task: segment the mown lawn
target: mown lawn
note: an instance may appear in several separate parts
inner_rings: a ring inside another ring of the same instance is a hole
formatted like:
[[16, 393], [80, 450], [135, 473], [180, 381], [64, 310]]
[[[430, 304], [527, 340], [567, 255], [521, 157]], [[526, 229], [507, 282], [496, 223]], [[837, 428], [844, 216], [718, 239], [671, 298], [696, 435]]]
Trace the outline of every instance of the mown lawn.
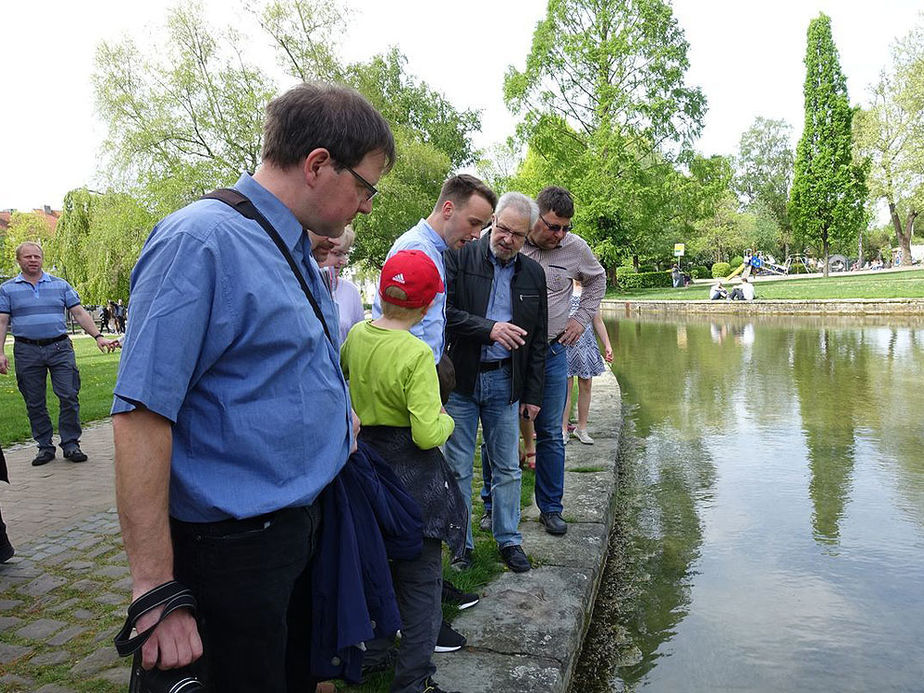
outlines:
[[[754, 282], [757, 299], [789, 299], [800, 300], [823, 299], [851, 299], [924, 298], [924, 269], [863, 275], [834, 274], [826, 278], [796, 278], [763, 282], [759, 279]], [[711, 283], [695, 285], [680, 289], [665, 288], [661, 289], [643, 289], [623, 292], [616, 289], [607, 290], [606, 298], [621, 300], [702, 300], [709, 297]]]
[[[112, 395], [120, 354], [118, 350], [110, 354], [101, 354], [93, 340], [85, 336], [72, 336], [77, 363], [81, 378], [81, 387], [79, 396], [81, 421], [86, 422], [105, 418], [109, 413], [112, 402]], [[8, 375], [0, 375], [0, 446], [32, 439], [24, 401], [17, 387], [15, 378], [12, 337], [8, 336], [5, 352], [12, 364]], [[49, 378], [47, 385], [47, 399], [49, 412], [57, 435], [58, 398], [53, 394]]]

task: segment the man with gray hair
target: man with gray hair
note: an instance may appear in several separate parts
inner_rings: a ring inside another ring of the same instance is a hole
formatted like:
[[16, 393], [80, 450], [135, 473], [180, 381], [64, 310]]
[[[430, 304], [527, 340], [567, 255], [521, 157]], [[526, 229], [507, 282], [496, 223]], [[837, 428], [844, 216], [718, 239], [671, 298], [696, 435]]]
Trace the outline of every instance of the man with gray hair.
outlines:
[[[537, 221], [539, 211], [535, 202], [519, 192], [508, 192], [499, 199], [489, 232], [458, 250], [447, 250], [444, 256], [447, 280], [447, 329], [448, 351], [456, 370], [456, 386], [445, 407], [457, 425], [445, 448], [446, 457], [454, 471], [462, 493], [471, 508], [473, 460], [479, 418], [486, 450], [492, 465], [492, 530], [504, 562], [513, 572], [527, 572], [531, 566], [521, 547], [522, 537], [519, 532], [521, 475], [518, 463], [518, 416], [535, 420], [543, 395], [545, 361], [547, 348], [547, 295], [545, 275], [540, 265], [519, 253], [528, 234]], [[473, 549], [471, 525], [467, 529], [467, 557]]]

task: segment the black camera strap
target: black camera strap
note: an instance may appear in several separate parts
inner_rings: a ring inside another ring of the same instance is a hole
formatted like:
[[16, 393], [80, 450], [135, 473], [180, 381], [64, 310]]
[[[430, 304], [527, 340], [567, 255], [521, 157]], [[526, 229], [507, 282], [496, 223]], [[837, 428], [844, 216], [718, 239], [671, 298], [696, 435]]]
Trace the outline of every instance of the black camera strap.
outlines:
[[204, 195], [199, 199], [214, 199], [222, 202], [233, 208], [244, 217], [256, 221], [265, 230], [285, 258], [322, 326], [327, 337], [331, 344], [335, 345], [320, 307], [290, 251], [275, 228], [247, 197], [237, 190], [230, 188], [220, 188]]
[[[138, 651], [150, 637], [157, 626], [172, 612], [181, 608], [189, 608], [194, 615], [198, 606], [192, 591], [175, 581], [170, 581], [151, 590], [140, 597], [129, 606], [127, 618], [122, 628], [113, 640], [119, 655], [123, 657]], [[140, 617], [159, 606], [163, 606], [163, 610], [157, 622], [146, 630], [131, 637], [131, 633]]]

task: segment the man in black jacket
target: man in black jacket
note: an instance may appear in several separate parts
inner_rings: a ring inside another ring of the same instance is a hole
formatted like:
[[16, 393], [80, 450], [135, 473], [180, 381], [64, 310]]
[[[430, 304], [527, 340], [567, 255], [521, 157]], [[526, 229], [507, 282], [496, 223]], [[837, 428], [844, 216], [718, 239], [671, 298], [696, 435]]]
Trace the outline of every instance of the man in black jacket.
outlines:
[[[456, 387], [445, 407], [457, 425], [445, 448], [446, 457], [454, 471], [462, 493], [471, 508], [473, 458], [479, 418], [486, 450], [492, 464], [492, 530], [504, 562], [516, 573], [530, 570], [519, 531], [521, 474], [518, 463], [518, 416], [535, 419], [542, 401], [547, 340], [547, 295], [545, 274], [540, 265], [519, 253], [527, 234], [539, 218], [537, 203], [521, 193], [508, 192], [499, 199], [489, 232], [457, 251], [447, 251], [444, 256], [447, 280], [447, 329], [448, 351], [456, 370]], [[467, 556], [473, 548], [471, 525], [467, 530]]]

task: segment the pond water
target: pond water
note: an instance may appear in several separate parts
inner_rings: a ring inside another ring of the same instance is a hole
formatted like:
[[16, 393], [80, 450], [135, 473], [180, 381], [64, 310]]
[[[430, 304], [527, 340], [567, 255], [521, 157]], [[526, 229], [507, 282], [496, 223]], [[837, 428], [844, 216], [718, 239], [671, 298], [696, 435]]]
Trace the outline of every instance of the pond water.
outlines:
[[924, 326], [861, 324], [855, 321], [694, 319], [684, 320], [621, 320], [608, 322], [615, 353], [614, 370], [621, 386], [634, 444], [624, 453], [616, 554], [601, 593], [613, 612], [597, 619], [590, 638], [610, 642], [605, 666], [581, 664], [584, 690], [709, 691], [924, 691]]

